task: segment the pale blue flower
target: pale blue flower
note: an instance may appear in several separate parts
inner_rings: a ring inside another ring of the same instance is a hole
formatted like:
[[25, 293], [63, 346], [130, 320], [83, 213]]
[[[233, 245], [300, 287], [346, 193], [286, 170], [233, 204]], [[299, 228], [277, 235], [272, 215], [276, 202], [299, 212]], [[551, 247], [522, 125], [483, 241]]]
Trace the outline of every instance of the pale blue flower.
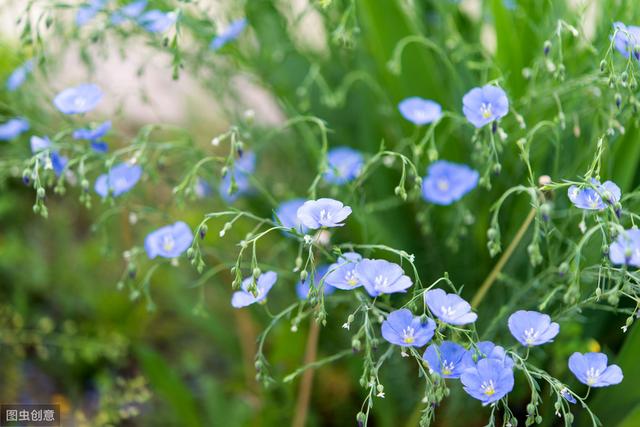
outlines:
[[60, 92], [54, 99], [54, 104], [58, 110], [65, 114], [79, 114], [88, 112], [94, 109], [101, 100], [103, 95], [101, 90], [96, 84], [84, 84], [74, 87], [68, 88]]
[[346, 252], [339, 257], [336, 263], [331, 264], [329, 268], [329, 272], [326, 278], [326, 283], [333, 287], [344, 290], [351, 290], [363, 286], [356, 274], [356, 265], [362, 260], [362, 256], [360, 254], [353, 252]]
[[640, 230], [636, 229], [628, 229], [618, 235], [615, 241], [610, 244], [609, 251], [609, 257], [612, 263], [616, 265], [627, 265], [636, 267], [640, 267]]
[[430, 372], [434, 373], [443, 378], [459, 378], [464, 371], [470, 367], [468, 360], [465, 356], [467, 353], [466, 349], [457, 343], [449, 341], [444, 341], [439, 345], [435, 344], [431, 344], [424, 353], [423, 358], [428, 364]]
[[21, 134], [27, 131], [30, 127], [29, 123], [26, 119], [22, 118], [13, 118], [4, 123], [0, 124], [0, 141], [9, 141], [17, 137]]
[[246, 18], [242, 18], [232, 22], [226, 29], [222, 31], [214, 38], [210, 44], [210, 49], [215, 51], [219, 49], [229, 42], [237, 39], [241, 34], [244, 30], [247, 25], [247, 21]]
[[479, 176], [478, 172], [463, 164], [454, 163], [443, 160], [438, 160], [429, 166], [427, 172], [427, 176], [423, 178], [422, 187], [422, 193], [425, 200], [432, 203], [440, 205], [449, 205], [459, 200], [465, 195], [476, 187], [478, 183]]
[[503, 363], [495, 359], [486, 358], [479, 361], [476, 365], [465, 370], [460, 377], [464, 390], [470, 395], [476, 399], [480, 400], [484, 406], [499, 400], [513, 390], [514, 382], [513, 368], [505, 367]]
[[470, 367], [478, 362], [478, 361], [486, 358], [498, 360], [506, 367], [511, 368], [514, 366], [514, 362], [512, 358], [508, 356], [504, 348], [488, 341], [477, 342], [474, 347], [468, 350], [466, 356], [466, 362]]
[[145, 239], [145, 249], [150, 260], [159, 256], [165, 258], [176, 258], [184, 252], [191, 246], [193, 239], [193, 235], [191, 229], [186, 223], [180, 221], [173, 224], [162, 227], [147, 235]]
[[212, 188], [206, 180], [202, 178], [198, 177], [194, 186], [194, 192], [197, 197], [201, 199], [210, 196], [213, 192]]
[[614, 44], [617, 50], [627, 59], [632, 53], [636, 60], [640, 60], [640, 27], [636, 26], [627, 26], [621, 22], [615, 22], [613, 25], [614, 31], [616, 31], [614, 39]]
[[249, 291], [253, 278], [249, 277], [243, 280], [240, 291], [234, 292], [231, 303], [234, 308], [241, 308], [255, 303], [264, 301], [266, 299], [267, 295], [277, 280], [277, 272], [269, 271], [261, 274], [256, 281], [256, 286], [255, 295]]
[[118, 25], [122, 23], [128, 19], [135, 19], [139, 17], [143, 12], [147, 5], [147, 0], [139, 0], [128, 4], [122, 7], [116, 11], [111, 15], [111, 21], [113, 25]]
[[436, 327], [435, 322], [431, 319], [413, 315], [409, 309], [400, 309], [390, 313], [382, 324], [381, 331], [382, 337], [387, 341], [395, 345], [406, 347], [421, 347], [427, 344], [433, 337]]
[[299, 281], [296, 285], [296, 293], [299, 299], [304, 300], [308, 298], [312, 285], [314, 289], [318, 289], [322, 284], [324, 296], [329, 295], [335, 292], [335, 288], [326, 285], [326, 274], [328, 271], [329, 265], [319, 265], [316, 269], [314, 274], [308, 276], [305, 281]]
[[358, 151], [348, 147], [336, 147], [328, 151], [328, 170], [324, 173], [323, 177], [325, 181], [332, 184], [341, 185], [353, 181], [359, 175], [364, 163], [363, 155]]
[[474, 88], [463, 97], [463, 111], [468, 121], [472, 123], [476, 128], [480, 128], [488, 124], [505, 116], [509, 110], [509, 102], [505, 92], [501, 88], [491, 85], [484, 85], [486, 86]]
[[552, 341], [559, 332], [559, 327], [558, 323], [552, 322], [548, 315], [534, 311], [519, 310], [512, 314], [508, 320], [508, 326], [511, 333], [521, 344], [528, 347], [541, 345]]
[[175, 13], [171, 12], [166, 13], [159, 10], [150, 10], [141, 15], [138, 19], [139, 24], [145, 28], [148, 31], [152, 33], [161, 33], [167, 30], [175, 23], [176, 19]]
[[26, 80], [28, 76], [31, 72], [33, 68], [33, 60], [26, 60], [22, 65], [18, 67], [11, 73], [6, 82], [6, 87], [8, 91], [14, 91], [18, 89]]
[[[256, 155], [251, 151], [246, 151], [236, 159], [233, 167], [222, 179], [219, 186], [219, 192], [224, 201], [230, 204], [236, 201], [240, 196], [250, 194], [253, 190], [250, 179], [250, 175], [255, 171], [256, 163]], [[234, 193], [230, 195], [229, 191], [231, 187], [232, 176], [236, 185], [236, 189]]]
[[574, 185], [570, 186], [568, 190], [568, 197], [575, 206], [582, 209], [591, 210], [602, 210], [606, 208], [608, 204], [614, 205], [620, 200], [621, 194], [621, 190], [616, 184], [611, 181], [607, 181], [602, 184], [595, 179], [591, 179], [591, 184], [594, 188], [588, 187], [580, 188]]
[[440, 119], [442, 115], [442, 109], [440, 105], [434, 101], [417, 97], [410, 97], [405, 99], [398, 104], [398, 108], [402, 116], [409, 121], [419, 126], [434, 122]]
[[99, 139], [106, 135], [111, 128], [111, 121], [106, 121], [95, 128], [81, 128], [74, 131], [72, 135], [74, 139], [79, 140], [86, 140], [90, 141], [91, 146], [94, 151], [100, 152], [104, 153], [104, 152], [108, 151], [108, 145], [103, 141]]
[[297, 216], [300, 223], [310, 229], [317, 229], [323, 227], [340, 227], [344, 225], [342, 222], [353, 212], [349, 206], [344, 206], [342, 202], [332, 199], [326, 198], [322, 198], [317, 200], [308, 200], [298, 209]]
[[437, 317], [443, 322], [453, 325], [463, 325], [475, 322], [477, 318], [477, 314], [471, 312], [471, 308], [470, 304], [455, 293], [447, 293], [441, 289], [432, 289], [425, 293], [425, 300], [432, 314]]
[[47, 149], [51, 147], [51, 141], [47, 136], [43, 137], [35, 136], [35, 135], [30, 138], [30, 147], [33, 155], [38, 152]]
[[617, 365], [613, 364], [608, 366], [608, 360], [606, 354], [593, 352], [583, 354], [576, 352], [570, 356], [568, 363], [569, 368], [580, 382], [591, 387], [603, 387], [618, 384], [623, 380], [623, 374], [621, 368]]
[[96, 180], [94, 188], [97, 194], [104, 198], [108, 196], [109, 194], [114, 197], [117, 197], [129, 191], [134, 187], [141, 177], [142, 173], [142, 168], [138, 165], [132, 165], [125, 163], [120, 163], [110, 169], [108, 173], [100, 175]]
[[278, 220], [283, 226], [297, 231], [303, 234], [307, 232], [307, 228], [300, 221], [297, 216], [297, 211], [304, 203], [306, 199], [297, 198], [286, 201], [280, 204], [276, 210], [275, 215]]
[[[44, 150], [50, 150], [49, 154], [49, 158], [51, 162], [51, 165], [56, 175], [56, 176], [60, 176], [63, 172], [68, 162], [68, 158], [59, 154], [57, 151], [51, 150], [52, 143], [48, 137], [40, 137], [33, 135], [30, 140], [31, 153], [35, 155]], [[38, 157], [42, 159], [42, 154]]]
[[78, 8], [76, 16], [76, 24], [79, 28], [85, 25], [90, 21], [105, 7], [109, 0], [89, 0], [88, 3]]
[[365, 287], [370, 296], [375, 297], [381, 294], [387, 294], [400, 292], [405, 293], [406, 289], [412, 286], [412, 282], [410, 278], [404, 274], [403, 269], [399, 265], [385, 260], [375, 259], [363, 259], [355, 266], [355, 272], [359, 282]]

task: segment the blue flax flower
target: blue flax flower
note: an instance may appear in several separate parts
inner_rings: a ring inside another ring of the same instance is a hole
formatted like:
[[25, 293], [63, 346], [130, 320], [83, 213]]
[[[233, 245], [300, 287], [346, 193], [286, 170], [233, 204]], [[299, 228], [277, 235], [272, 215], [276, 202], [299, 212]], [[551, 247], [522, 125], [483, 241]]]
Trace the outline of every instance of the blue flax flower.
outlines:
[[299, 299], [303, 300], [307, 299], [311, 290], [312, 284], [314, 289], [318, 289], [324, 279], [325, 280], [322, 285], [323, 287], [323, 295], [329, 295], [335, 292], [335, 287], [327, 286], [326, 279], [326, 275], [328, 271], [329, 267], [328, 265], [320, 265], [315, 269], [315, 274], [311, 275], [304, 281], [299, 281], [296, 285], [296, 292]]
[[447, 293], [441, 289], [434, 289], [427, 292], [424, 297], [427, 304], [432, 314], [439, 318], [443, 322], [453, 325], [463, 325], [475, 322], [477, 318], [477, 314], [471, 312], [471, 308], [470, 304], [455, 293]]
[[26, 119], [22, 118], [13, 118], [4, 123], [0, 124], [0, 141], [9, 141], [17, 137], [24, 132], [26, 132], [30, 127], [29, 123]]
[[[59, 154], [58, 152], [52, 150], [49, 154], [49, 158], [51, 162], [51, 165], [56, 175], [56, 176], [60, 176], [63, 172], [68, 162], [68, 158]], [[34, 155], [44, 150], [49, 150], [52, 144], [49, 138], [45, 136], [44, 138], [33, 135], [30, 140], [30, 144], [31, 150]], [[42, 158], [42, 154], [38, 157]]]
[[591, 179], [591, 183], [594, 188], [587, 187], [585, 188], [579, 188], [574, 185], [570, 186], [568, 190], [568, 197], [575, 206], [582, 209], [591, 210], [602, 210], [606, 208], [608, 204], [614, 205], [620, 200], [621, 194], [621, 190], [616, 184], [611, 181], [607, 181], [602, 184], [595, 179]]
[[247, 21], [245, 17], [232, 22], [225, 30], [220, 32], [212, 41], [209, 46], [211, 50], [218, 50], [226, 44], [238, 38], [244, 30], [247, 25]]
[[337, 147], [332, 149], [328, 153], [328, 169], [324, 174], [324, 180], [332, 184], [341, 185], [353, 181], [359, 175], [364, 163], [363, 155], [358, 151], [348, 147]]
[[204, 178], [198, 177], [194, 186], [193, 190], [197, 198], [203, 199], [211, 195], [213, 191], [211, 187], [208, 182]]
[[143, 12], [147, 5], [147, 0], [139, 0], [128, 4], [122, 7], [116, 11], [111, 15], [111, 21], [113, 25], [118, 25], [122, 23], [128, 19], [135, 19], [139, 17]]
[[261, 274], [256, 281], [256, 286], [255, 295], [249, 291], [253, 278], [249, 277], [243, 280], [240, 291], [234, 292], [231, 303], [234, 308], [241, 308], [255, 303], [264, 301], [266, 299], [267, 295], [277, 280], [277, 272], [269, 271]]
[[78, 8], [76, 15], [76, 26], [81, 27], [85, 25], [90, 21], [104, 8], [108, 1], [109, 0], [89, 0], [88, 3]]
[[355, 270], [358, 263], [362, 260], [362, 256], [360, 254], [353, 252], [346, 252], [340, 256], [336, 263], [331, 264], [329, 268], [329, 272], [325, 280], [327, 284], [335, 288], [346, 290], [351, 290], [363, 286], [358, 277]]
[[610, 244], [609, 251], [609, 257], [612, 263], [616, 265], [627, 265], [636, 267], [640, 267], [640, 230], [636, 229], [629, 229], [619, 234], [615, 241]]
[[558, 323], [552, 322], [548, 315], [534, 311], [519, 310], [512, 314], [508, 320], [508, 326], [511, 333], [521, 344], [528, 347], [541, 345], [553, 341], [554, 337], [559, 333], [559, 327]]
[[505, 116], [509, 110], [509, 102], [505, 92], [501, 88], [491, 85], [484, 85], [486, 86], [474, 88], [463, 97], [463, 112], [469, 122], [473, 124], [476, 128], [481, 128], [486, 125]]
[[512, 391], [514, 384], [514, 376], [512, 367], [506, 367], [503, 363], [498, 360], [489, 358], [481, 359], [475, 366], [469, 368], [461, 375], [460, 379], [466, 392], [473, 397], [481, 401], [484, 406], [499, 400]]
[[402, 116], [407, 120], [419, 126], [431, 123], [438, 120], [442, 115], [442, 109], [440, 105], [434, 101], [417, 97], [410, 97], [405, 99], [398, 104], [398, 108]]
[[503, 347], [495, 344], [489, 341], [483, 341], [478, 343], [467, 352], [466, 359], [467, 365], [472, 366], [482, 359], [494, 359], [500, 361], [506, 367], [512, 368], [514, 364], [513, 359], [507, 355]]
[[390, 313], [382, 324], [381, 331], [383, 338], [392, 344], [404, 347], [421, 347], [427, 344], [433, 336], [436, 328], [435, 322], [429, 318], [422, 318], [419, 316], [414, 316], [409, 309], [400, 309]]
[[615, 22], [613, 26], [616, 31], [614, 39], [614, 44], [617, 50], [627, 59], [631, 53], [634, 56], [636, 60], [640, 60], [640, 27], [636, 26], [627, 26], [623, 23], [619, 22]]
[[465, 348], [458, 344], [450, 341], [444, 341], [439, 345], [435, 344], [431, 344], [424, 353], [423, 358], [429, 365], [430, 372], [434, 373], [443, 378], [459, 378], [464, 371], [470, 367], [466, 356], [467, 352]]
[[101, 90], [96, 84], [84, 84], [69, 88], [68, 88], [58, 93], [54, 99], [54, 104], [58, 110], [65, 114], [79, 114], [88, 112], [94, 109], [101, 100], [103, 95]]
[[372, 259], [364, 259], [357, 264], [355, 269], [356, 275], [359, 281], [365, 288], [371, 297], [375, 297], [381, 294], [387, 294], [401, 292], [406, 292], [406, 289], [412, 286], [412, 281], [408, 276], [404, 275], [404, 271], [399, 265], [385, 260]]
[[11, 73], [6, 82], [6, 87], [8, 91], [14, 91], [18, 89], [26, 80], [29, 74], [33, 68], [33, 60], [28, 60], [18, 67]]
[[300, 233], [307, 233], [307, 228], [299, 221], [297, 214], [298, 209], [305, 203], [305, 199], [297, 198], [284, 202], [279, 205], [275, 212], [275, 216], [284, 227], [295, 229]]
[[[251, 151], [246, 151], [234, 161], [234, 166], [222, 179], [219, 186], [219, 192], [222, 198], [229, 204], [235, 202], [240, 196], [249, 194], [253, 191], [249, 176], [255, 171], [256, 163], [256, 155]], [[232, 177], [236, 185], [235, 191], [231, 194], [230, 193]]]
[[580, 382], [591, 387], [604, 387], [620, 383], [623, 379], [623, 374], [621, 368], [615, 364], [607, 366], [608, 361], [606, 354], [592, 352], [583, 354], [576, 352], [570, 356], [568, 363], [569, 368]]
[[95, 128], [80, 128], [75, 130], [72, 135], [74, 139], [79, 140], [86, 140], [90, 141], [91, 148], [95, 151], [103, 153], [108, 151], [108, 146], [106, 142], [99, 139], [106, 135], [111, 128], [111, 121], [106, 121]]
[[297, 210], [297, 217], [301, 224], [311, 229], [317, 229], [323, 227], [340, 227], [344, 225], [343, 221], [353, 212], [349, 206], [344, 206], [342, 202], [328, 198], [322, 198], [317, 200], [308, 200]]
[[440, 205], [449, 205], [461, 198], [477, 186], [479, 176], [478, 172], [463, 164], [458, 164], [442, 160], [433, 163], [428, 167], [427, 176], [423, 178], [422, 189], [422, 193], [425, 200], [432, 203]]
[[110, 169], [108, 173], [100, 175], [96, 180], [94, 188], [97, 194], [104, 198], [110, 194], [114, 197], [117, 197], [131, 190], [139, 180], [142, 174], [142, 168], [138, 165], [130, 165], [126, 163], [120, 163]]
[[173, 224], [162, 227], [147, 235], [145, 239], [145, 249], [149, 258], [153, 259], [158, 256], [165, 258], [176, 258], [189, 248], [193, 240], [193, 235], [191, 229], [186, 223], [180, 221]]
[[154, 33], [161, 33], [167, 30], [176, 22], [176, 14], [171, 12], [166, 13], [156, 9], [145, 12], [138, 19], [139, 24], [149, 32]]

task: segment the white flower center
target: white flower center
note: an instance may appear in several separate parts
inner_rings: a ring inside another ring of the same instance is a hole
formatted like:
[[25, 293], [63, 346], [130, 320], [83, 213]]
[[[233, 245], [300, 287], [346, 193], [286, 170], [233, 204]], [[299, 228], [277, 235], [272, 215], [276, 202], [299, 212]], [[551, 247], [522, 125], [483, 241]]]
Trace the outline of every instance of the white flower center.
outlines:
[[438, 189], [443, 192], [448, 190], [450, 186], [448, 180], [444, 179], [438, 179], [436, 183]]
[[492, 109], [492, 105], [489, 103], [482, 103], [480, 107], [480, 111], [484, 119], [488, 119], [492, 117], [493, 114]]
[[487, 381], [484, 381], [481, 385], [482, 390], [485, 395], [490, 396], [494, 395], [496, 391], [495, 389], [495, 385], [492, 379]]
[[402, 336], [404, 343], [408, 344], [412, 344], [415, 340], [414, 335], [415, 332], [413, 327], [407, 326], [402, 332]]
[[538, 338], [539, 332], [534, 330], [533, 328], [530, 328], [526, 330], [525, 329], [524, 334], [525, 340], [528, 345], [532, 345], [536, 340]]
[[587, 381], [588, 385], [592, 385], [596, 383], [598, 380], [601, 373], [600, 370], [591, 367], [586, 371]]
[[450, 306], [441, 306], [440, 311], [441, 309], [441, 315], [444, 316], [449, 317], [453, 317], [455, 314], [455, 310]]
[[453, 372], [455, 368], [455, 364], [452, 362], [450, 362], [443, 358], [442, 363], [442, 371], [443, 375], [451, 375]]
[[345, 279], [347, 283], [351, 286], [356, 286], [358, 283], [358, 279], [355, 273], [355, 269], [350, 269], [345, 275]]
[[167, 234], [162, 236], [162, 246], [165, 251], [170, 251], [174, 248], [175, 244], [175, 242], [172, 235]]
[[389, 283], [388, 278], [381, 275], [379, 275], [375, 277], [374, 281], [374, 285], [375, 289], [383, 289], [387, 287]]
[[320, 212], [320, 221], [321, 223], [326, 222], [331, 222], [332, 218], [332, 213], [324, 209], [323, 208]]

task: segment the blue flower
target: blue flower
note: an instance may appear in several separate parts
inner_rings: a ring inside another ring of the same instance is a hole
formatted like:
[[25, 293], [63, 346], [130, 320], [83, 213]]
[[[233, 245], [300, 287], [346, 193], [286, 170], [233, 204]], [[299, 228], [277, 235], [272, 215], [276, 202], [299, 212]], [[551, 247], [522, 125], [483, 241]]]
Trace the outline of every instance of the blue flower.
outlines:
[[554, 337], [559, 333], [559, 325], [551, 320], [548, 315], [534, 311], [519, 310], [512, 314], [508, 320], [508, 326], [511, 333], [521, 344], [528, 347], [541, 345], [553, 341]]
[[583, 354], [576, 352], [570, 356], [568, 363], [569, 368], [580, 382], [591, 387], [604, 387], [620, 383], [623, 379], [623, 374], [621, 369], [617, 364], [607, 366], [608, 361], [606, 354], [592, 352]]
[[238, 38], [248, 24], [246, 18], [242, 18], [232, 22], [226, 29], [218, 34], [212, 41], [209, 46], [211, 50], [218, 50], [226, 44]]
[[327, 286], [326, 279], [326, 274], [329, 268], [328, 264], [316, 267], [315, 274], [311, 275], [304, 281], [299, 281], [296, 285], [296, 292], [299, 299], [304, 300], [308, 298], [312, 284], [315, 290], [320, 286], [322, 281], [325, 280], [323, 283], [323, 295], [329, 295], [335, 292], [335, 287]]
[[114, 197], [117, 197], [129, 191], [134, 187], [141, 177], [142, 173], [142, 168], [138, 165], [130, 165], [126, 163], [120, 163], [110, 169], [108, 173], [100, 175], [96, 180], [94, 188], [97, 194], [104, 198], [108, 196], [109, 194]]
[[90, 141], [91, 146], [94, 151], [100, 152], [104, 153], [104, 152], [108, 151], [108, 145], [99, 139], [106, 135], [111, 128], [111, 121], [106, 121], [95, 128], [81, 128], [74, 131], [72, 135], [74, 139], [79, 140], [86, 140]]
[[18, 67], [11, 73], [6, 82], [6, 87], [8, 91], [15, 91], [25, 82], [28, 75], [33, 69], [33, 60], [26, 60], [22, 65]]
[[68, 88], [58, 93], [54, 99], [54, 104], [58, 110], [65, 114], [79, 114], [88, 112], [94, 109], [101, 100], [103, 95], [101, 90], [96, 84], [84, 84], [74, 87]]
[[570, 393], [568, 389], [564, 388], [560, 391], [560, 395], [567, 401], [572, 404], [578, 403], [574, 396]]
[[428, 364], [430, 371], [443, 378], [459, 378], [464, 371], [470, 367], [468, 360], [465, 356], [467, 352], [465, 348], [458, 344], [450, 341], [443, 341], [441, 345], [431, 344], [424, 353], [423, 358]]
[[194, 192], [197, 197], [202, 199], [203, 198], [210, 196], [213, 192], [211, 187], [207, 181], [205, 179], [198, 177], [194, 186]]
[[383, 338], [392, 344], [404, 347], [421, 347], [427, 344], [433, 337], [436, 327], [435, 322], [429, 318], [422, 318], [419, 316], [414, 316], [409, 309], [400, 309], [390, 313], [382, 324], [381, 331]]
[[627, 59], [632, 53], [636, 60], [640, 60], [640, 27], [636, 26], [627, 26], [620, 22], [615, 22], [613, 26], [616, 31], [614, 39], [614, 44], [617, 50]]
[[256, 281], [256, 295], [255, 295], [249, 291], [253, 278], [249, 277], [243, 280], [241, 287], [242, 290], [234, 292], [231, 303], [234, 308], [242, 308], [257, 302], [261, 302], [266, 299], [267, 295], [277, 280], [277, 273], [272, 271], [268, 271], [259, 276]]
[[331, 264], [329, 268], [329, 273], [324, 281], [332, 287], [344, 290], [351, 290], [363, 286], [356, 274], [356, 265], [362, 260], [362, 256], [360, 254], [353, 252], [346, 252], [340, 256], [336, 263]]
[[514, 365], [513, 359], [507, 355], [503, 347], [488, 341], [477, 342], [474, 347], [467, 352], [466, 359], [466, 363], [470, 366], [474, 365], [479, 361], [486, 358], [500, 361], [505, 367], [512, 368]]
[[473, 124], [476, 128], [480, 128], [488, 124], [505, 116], [509, 110], [509, 102], [505, 92], [501, 88], [491, 85], [486, 85], [481, 88], [477, 87], [468, 92], [463, 98], [463, 112], [469, 122]]
[[398, 108], [402, 116], [409, 121], [419, 126], [427, 124], [439, 120], [442, 115], [442, 109], [440, 105], [434, 101], [417, 97], [410, 97], [405, 99], [398, 104]]
[[[239, 157], [235, 161], [234, 166], [231, 171], [226, 174], [221, 181], [219, 187], [219, 192], [222, 198], [228, 203], [232, 203], [242, 195], [249, 194], [253, 191], [249, 177], [254, 171], [256, 166], [256, 157], [254, 153], [250, 151], [246, 151]], [[233, 176], [237, 188], [233, 194], [228, 194], [231, 187], [231, 180]]]
[[434, 289], [427, 292], [424, 298], [432, 314], [439, 318], [443, 322], [453, 325], [463, 325], [475, 322], [477, 318], [477, 314], [471, 312], [471, 308], [470, 304], [455, 293], [447, 293], [441, 289]]
[[514, 384], [514, 378], [513, 369], [505, 366], [499, 360], [487, 358], [481, 360], [474, 366], [469, 368], [462, 373], [460, 379], [466, 392], [473, 397], [481, 401], [484, 406], [494, 402], [502, 398], [512, 391]]
[[140, 16], [138, 20], [139, 24], [143, 26], [146, 30], [152, 33], [161, 33], [167, 30], [175, 23], [176, 19], [176, 15], [172, 12], [166, 13], [159, 10], [154, 9], [147, 12]]
[[186, 223], [180, 221], [173, 224], [162, 227], [147, 235], [145, 239], [145, 249], [150, 260], [158, 256], [165, 258], [176, 258], [188, 249], [192, 243], [193, 239], [192, 231]]
[[348, 147], [338, 147], [331, 149], [328, 153], [328, 169], [323, 176], [325, 181], [332, 184], [342, 185], [351, 181], [358, 177], [364, 162], [362, 154], [358, 151]]
[[616, 265], [628, 265], [636, 267], [640, 267], [640, 230], [636, 229], [629, 229], [619, 234], [615, 241], [610, 244], [609, 251], [609, 257], [612, 263]]
[[478, 172], [463, 164], [458, 164], [442, 160], [433, 163], [428, 167], [427, 176], [423, 178], [422, 191], [424, 199], [429, 202], [440, 205], [448, 205], [460, 199], [466, 194], [477, 186], [479, 176]]
[[591, 179], [591, 184], [594, 188], [587, 187], [583, 188], [579, 188], [574, 185], [570, 186], [568, 190], [568, 197], [575, 206], [582, 209], [591, 210], [602, 210], [606, 208], [608, 203], [613, 205], [619, 201], [621, 196], [621, 190], [616, 184], [611, 181], [606, 181], [603, 185], [595, 179]]
[[109, 0], [89, 0], [88, 4], [79, 7], [76, 16], [76, 24], [79, 28], [85, 25], [97, 15], [105, 6]]
[[363, 259], [356, 265], [355, 270], [358, 280], [373, 298], [381, 294], [387, 294], [401, 292], [406, 292], [406, 289], [412, 286], [412, 282], [410, 278], [404, 274], [403, 269], [398, 265], [385, 260], [379, 260]]
[[[51, 162], [51, 165], [56, 175], [56, 176], [60, 176], [64, 170], [68, 162], [68, 158], [59, 154], [57, 151], [51, 151], [49, 154], [49, 158]], [[30, 140], [30, 144], [31, 150], [34, 155], [44, 150], [49, 150], [52, 144], [49, 138], [45, 136], [44, 138], [33, 135]], [[38, 157], [42, 158], [42, 154]]]
[[26, 132], [30, 127], [29, 123], [26, 119], [22, 118], [13, 118], [2, 124], [0, 124], [0, 141], [9, 141], [17, 137], [24, 132]]
[[353, 212], [349, 206], [344, 206], [342, 202], [328, 198], [322, 198], [317, 200], [308, 200], [297, 210], [297, 217], [301, 224], [311, 229], [317, 229], [323, 227], [340, 227], [344, 225], [342, 222]]
[[122, 23], [128, 19], [134, 19], [140, 16], [143, 12], [147, 4], [147, 0], [139, 0], [128, 4], [122, 7], [111, 15], [111, 21], [113, 25], [118, 25]]
[[304, 203], [306, 199], [296, 198], [284, 202], [279, 205], [275, 212], [275, 216], [284, 227], [296, 229], [300, 233], [306, 233], [307, 229], [300, 221], [297, 216], [297, 211]]

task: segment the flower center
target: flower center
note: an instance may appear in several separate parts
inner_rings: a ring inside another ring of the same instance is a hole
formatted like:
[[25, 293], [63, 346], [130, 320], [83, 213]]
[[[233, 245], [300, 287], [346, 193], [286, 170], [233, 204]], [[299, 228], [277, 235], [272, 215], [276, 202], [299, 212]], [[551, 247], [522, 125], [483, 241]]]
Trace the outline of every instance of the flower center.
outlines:
[[327, 212], [327, 210], [323, 209], [320, 212], [320, 222], [331, 222], [332, 218], [332, 216], [331, 212]]
[[175, 242], [173, 238], [173, 236], [167, 234], [163, 236], [162, 241], [162, 246], [165, 251], [170, 251], [174, 248], [175, 244]]
[[492, 117], [493, 113], [492, 112], [492, 105], [489, 103], [482, 103], [480, 109], [481, 114], [484, 119], [488, 119]]
[[76, 97], [74, 100], [74, 105], [78, 108], [83, 108], [86, 104], [86, 100], [82, 97]]
[[445, 359], [443, 359], [442, 362], [442, 371], [443, 375], [452, 375], [453, 372], [455, 368], [455, 366], [453, 362], [449, 362]]
[[441, 307], [441, 314], [444, 316], [452, 317], [455, 313], [455, 309], [454, 311], [451, 306], [446, 306], [448, 307], [442, 306]]
[[403, 342], [407, 344], [411, 344], [415, 341], [414, 334], [414, 328], [407, 326], [404, 330], [403, 328], [402, 334]]
[[598, 380], [601, 373], [600, 370], [591, 367], [586, 371], [587, 381], [588, 385], [592, 385], [596, 383]]
[[437, 187], [440, 191], [444, 192], [448, 190], [450, 186], [448, 181], [445, 179], [438, 179], [436, 183]]
[[346, 273], [345, 278], [347, 282], [350, 286], [356, 286], [358, 283], [358, 279], [355, 273], [355, 270], [353, 269], [351, 270], [350, 270]]
[[538, 332], [533, 329], [534, 328], [530, 328], [526, 330], [525, 329], [524, 334], [525, 340], [528, 345], [533, 345], [538, 336]]
[[481, 384], [481, 388], [484, 394], [488, 396], [492, 396], [496, 393], [495, 386], [493, 380], [488, 380], [490, 381], [486, 381]]
[[376, 289], [379, 289], [384, 288], [388, 286], [388, 278], [381, 275], [379, 275], [375, 277], [374, 282], [375, 282], [374, 285]]

